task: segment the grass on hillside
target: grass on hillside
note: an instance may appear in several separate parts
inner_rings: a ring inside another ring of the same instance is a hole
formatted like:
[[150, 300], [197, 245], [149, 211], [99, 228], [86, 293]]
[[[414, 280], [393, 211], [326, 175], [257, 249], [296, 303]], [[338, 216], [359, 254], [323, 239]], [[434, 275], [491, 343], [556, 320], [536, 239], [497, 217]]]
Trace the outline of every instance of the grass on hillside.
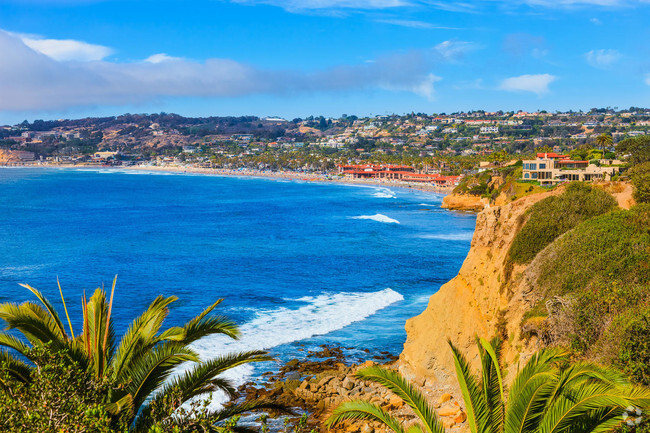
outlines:
[[589, 218], [608, 212], [617, 208], [617, 202], [610, 194], [583, 183], [573, 183], [568, 185], [565, 192], [561, 195], [549, 197], [537, 203], [530, 208], [523, 217], [527, 220], [515, 238], [509, 252], [509, 261], [518, 264], [526, 264], [533, 260], [539, 252], [561, 235]]

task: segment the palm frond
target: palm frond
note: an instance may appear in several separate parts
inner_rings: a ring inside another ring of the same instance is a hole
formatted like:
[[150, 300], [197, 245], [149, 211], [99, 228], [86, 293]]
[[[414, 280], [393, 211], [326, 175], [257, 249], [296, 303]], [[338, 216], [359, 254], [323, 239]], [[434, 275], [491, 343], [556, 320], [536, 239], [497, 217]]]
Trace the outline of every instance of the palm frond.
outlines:
[[389, 413], [383, 409], [369, 402], [360, 400], [354, 400], [356, 401], [344, 402], [335, 409], [330, 417], [326, 420], [325, 425], [330, 428], [345, 421], [357, 421], [361, 420], [370, 421], [376, 421], [381, 423], [396, 433], [405, 433], [401, 423]]
[[0, 350], [0, 371], [5, 371], [11, 379], [24, 383], [29, 382], [31, 374], [31, 367], [19, 360], [15, 358], [5, 350]]
[[228, 381], [216, 377], [229, 369], [245, 364], [255, 362], [271, 361], [274, 360], [263, 351], [250, 351], [248, 352], [234, 353], [217, 357], [211, 360], [199, 363], [194, 366], [180, 376], [175, 378], [165, 385], [161, 394], [176, 387], [181, 390], [183, 402], [202, 394], [219, 389], [226, 392], [230, 396], [234, 395], [234, 390]]
[[397, 372], [377, 367], [370, 367], [357, 372], [356, 377], [362, 380], [369, 380], [382, 385], [387, 388], [398, 396], [409, 406], [423, 423], [428, 433], [444, 433], [444, 428], [438, 419], [437, 414], [420, 391], [418, 390], [401, 375]]
[[136, 414], [144, 401], [167, 380], [175, 367], [187, 361], [198, 361], [198, 357], [192, 350], [181, 344], [173, 342], [168, 342], [159, 345], [147, 352], [145, 356], [132, 366], [129, 371], [129, 382], [125, 389], [129, 393], [133, 396], [134, 408]]
[[50, 316], [62, 338], [67, 339], [68, 337], [62, 322], [56, 310], [49, 300], [39, 291], [31, 286], [27, 284], [22, 284], [21, 282], [20, 286], [26, 288], [32, 292], [41, 302], [44, 306]]
[[28, 357], [29, 352], [32, 348], [26, 344], [18, 338], [14, 336], [4, 332], [0, 332], [0, 347], [5, 347], [14, 350], [23, 356]]
[[6, 329], [16, 329], [22, 333], [29, 341], [32, 345], [39, 345], [48, 342], [58, 347], [63, 347], [67, 339], [52, 317], [44, 308], [37, 304], [28, 301], [19, 305], [12, 303], [8, 303], [0, 304], [0, 319], [4, 320], [7, 324]]
[[466, 408], [470, 430], [473, 433], [481, 433], [485, 432], [488, 422], [487, 402], [485, 401], [485, 397], [481, 392], [476, 380], [471, 372], [467, 361], [463, 354], [456, 348], [449, 339], [448, 343], [451, 348], [454, 358], [457, 377], [463, 396]]
[[140, 316], [134, 320], [121, 340], [119, 345], [111, 361], [111, 367], [114, 373], [114, 377], [119, 381], [127, 375], [132, 364], [138, 362], [139, 358], [158, 342], [156, 335], [168, 313], [168, 305], [176, 301], [177, 297], [168, 297], [158, 296]]
[[477, 343], [482, 366], [481, 370], [482, 378], [480, 383], [487, 408], [488, 424], [491, 431], [498, 432], [502, 432], [503, 428], [505, 413], [505, 401], [503, 389], [503, 385], [499, 363], [501, 343], [497, 337], [491, 342], [481, 338]]

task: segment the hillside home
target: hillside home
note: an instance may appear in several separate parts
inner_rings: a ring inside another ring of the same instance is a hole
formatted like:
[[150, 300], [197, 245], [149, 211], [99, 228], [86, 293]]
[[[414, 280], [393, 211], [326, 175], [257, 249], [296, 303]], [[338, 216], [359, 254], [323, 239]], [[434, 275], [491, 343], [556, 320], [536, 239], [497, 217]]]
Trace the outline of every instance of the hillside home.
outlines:
[[[590, 181], [599, 179], [603, 179], [607, 180], [614, 175], [619, 173], [619, 167], [607, 166], [598, 166], [587, 161], [581, 161], [571, 160], [568, 155], [562, 155], [555, 153], [538, 153], [535, 160], [523, 160], [523, 167], [522, 180], [533, 180], [538, 181], [542, 185], [553, 185], [561, 182], [570, 181]], [[601, 160], [600, 164], [609, 164], [619, 161]]]

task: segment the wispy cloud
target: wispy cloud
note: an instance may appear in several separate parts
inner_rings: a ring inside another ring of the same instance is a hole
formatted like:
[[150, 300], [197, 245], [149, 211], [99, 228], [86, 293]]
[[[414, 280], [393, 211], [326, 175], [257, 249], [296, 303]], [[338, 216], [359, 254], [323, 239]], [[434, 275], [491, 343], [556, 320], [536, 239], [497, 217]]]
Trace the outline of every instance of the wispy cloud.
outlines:
[[500, 84], [498, 88], [502, 90], [514, 92], [531, 92], [541, 96], [549, 92], [549, 85], [558, 78], [549, 74], [534, 74], [532, 75], [523, 75], [504, 79]]
[[449, 27], [436, 25], [432, 23], [421, 21], [416, 20], [396, 19], [375, 19], [376, 22], [406, 27], [420, 29], [437, 29], [456, 30], [460, 30], [459, 28]]
[[650, 86], [650, 73], [646, 73], [645, 76], [645, 80], [644, 80], [646, 85]]
[[265, 4], [280, 7], [290, 12], [296, 13], [320, 11], [356, 10], [363, 11], [410, 7], [438, 9], [453, 12], [463, 12], [468, 13], [479, 12], [487, 7], [495, 5], [511, 8], [515, 8], [523, 6], [529, 7], [555, 9], [565, 9], [594, 7], [609, 8], [635, 7], [649, 4], [650, 0], [521, 0], [515, 3], [510, 0], [383, 0], [229, 0], [234, 3], [253, 5], [258, 4]]
[[169, 56], [165, 53], [159, 53], [150, 56], [143, 61], [145, 62], [155, 64], [171, 61], [179, 61], [183, 60], [182, 58]]
[[408, 6], [414, 4], [409, 0], [229, 0], [234, 3], [253, 5], [258, 4], [265, 4], [280, 7], [291, 12], [299, 12], [330, 9], [369, 10], [377, 10]]
[[13, 35], [21, 39], [24, 44], [36, 51], [58, 61], [97, 61], [106, 58], [114, 52], [111, 48], [105, 46], [87, 43], [82, 41], [67, 39], [52, 39], [44, 38], [38, 35], [33, 35], [14, 33]]
[[440, 43], [435, 46], [435, 50], [446, 62], [455, 62], [464, 56], [469, 52], [477, 49], [480, 47], [473, 42], [452, 40], [448, 40]]
[[621, 59], [622, 57], [621, 53], [616, 50], [612, 49], [601, 49], [599, 50], [592, 50], [584, 54], [587, 63], [593, 67], [601, 69], [607, 69], [611, 67]]
[[451, 49], [445, 42], [441, 46], [449, 49], [432, 48], [385, 55], [367, 63], [340, 66], [306, 72], [300, 71], [263, 69], [228, 59], [210, 59], [200, 62], [177, 58], [160, 53], [138, 62], [122, 63], [100, 60], [67, 62], [56, 60], [27, 45], [19, 38], [0, 30], [0, 50], [3, 60], [0, 64], [0, 111], [46, 110], [107, 104], [112, 105], [134, 104], [171, 97], [186, 97], [190, 96], [211, 98], [234, 97], [259, 94], [287, 95], [320, 92], [354, 91], [378, 89], [411, 92], [429, 99], [433, 98], [435, 83], [442, 79], [431, 72], [438, 64], [451, 61], [463, 52], [461, 48]]

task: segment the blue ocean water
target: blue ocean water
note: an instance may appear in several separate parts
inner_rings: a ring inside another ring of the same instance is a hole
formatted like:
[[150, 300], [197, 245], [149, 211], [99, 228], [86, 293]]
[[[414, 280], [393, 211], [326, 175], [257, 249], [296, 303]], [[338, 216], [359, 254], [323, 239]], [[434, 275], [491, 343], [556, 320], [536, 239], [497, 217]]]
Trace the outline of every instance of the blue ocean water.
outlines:
[[[159, 294], [179, 296], [167, 324], [178, 324], [192, 317], [218, 298], [226, 298], [219, 310], [241, 325], [243, 337], [235, 343], [216, 338], [202, 339], [195, 347], [205, 359], [227, 350], [268, 349], [281, 360], [304, 356], [304, 351], [326, 343], [356, 348], [350, 354], [367, 359], [384, 350], [398, 355], [405, 339], [404, 321], [425, 309], [429, 296], [456, 275], [468, 251], [475, 224], [475, 215], [450, 212], [440, 209], [442, 195], [381, 187], [245, 178], [112, 170], [0, 168], [0, 302], [32, 300], [32, 295], [17, 283], [27, 283], [42, 290], [59, 306], [57, 275], [72, 308], [73, 325], [79, 330], [81, 318], [79, 304], [84, 288], [88, 296], [103, 283], [109, 290], [113, 276], [119, 273], [113, 313], [119, 333]], [[244, 369], [239, 376], [249, 376], [253, 371]]]

